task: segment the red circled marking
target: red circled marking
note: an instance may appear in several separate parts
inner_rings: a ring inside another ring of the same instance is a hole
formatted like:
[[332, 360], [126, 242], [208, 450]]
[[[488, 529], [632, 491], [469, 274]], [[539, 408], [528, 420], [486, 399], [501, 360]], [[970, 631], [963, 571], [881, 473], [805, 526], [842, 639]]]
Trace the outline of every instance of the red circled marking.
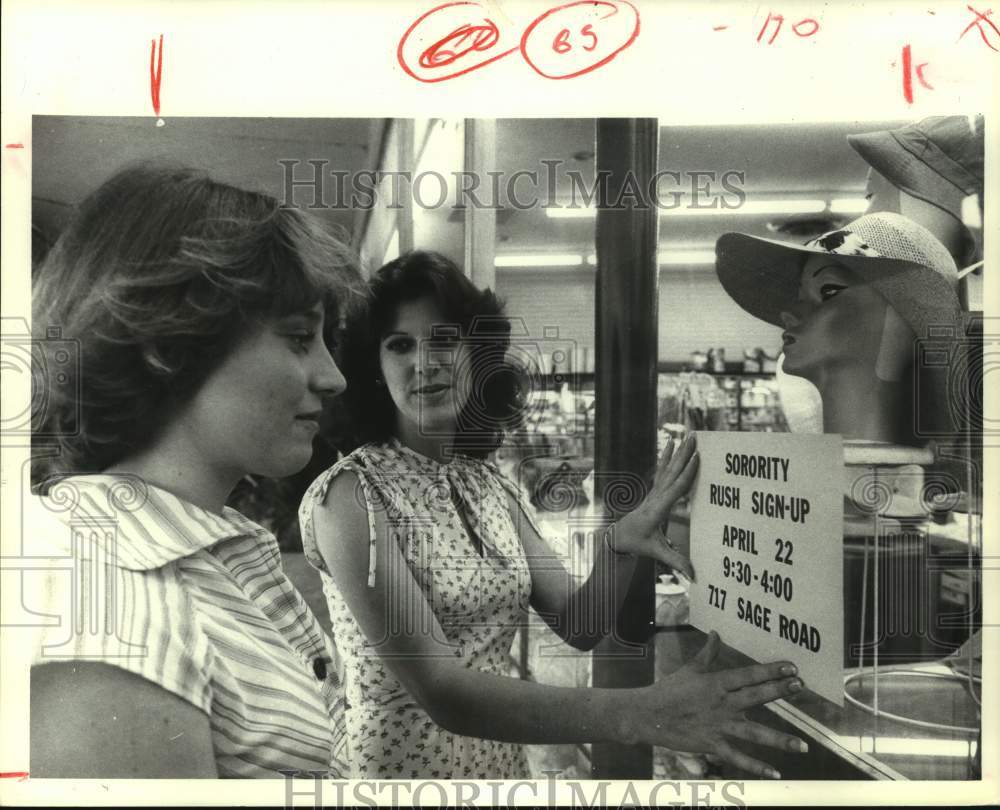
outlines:
[[[495, 46], [499, 39], [499, 29], [490, 19], [484, 18], [483, 24], [477, 25], [466, 23], [447, 34], [422, 51], [417, 64], [426, 69], [435, 69], [454, 64], [471, 53], [485, 51]], [[482, 7], [478, 3], [467, 0], [460, 0], [435, 7], [419, 17], [405, 31], [397, 46], [397, 60], [403, 70], [412, 78], [425, 83], [434, 83], [454, 78], [480, 68], [514, 52], [517, 48], [511, 48], [482, 61], [448, 74], [432, 77], [419, 76], [406, 61], [404, 49], [410, 37], [418, 27], [433, 15], [446, 9], [464, 6]], [[462, 49], [467, 40], [472, 43]]]
[[[487, 25], [475, 27], [467, 24], [460, 27], [426, 49], [421, 55], [418, 63], [424, 68], [433, 68], [451, 64], [471, 52], [487, 50], [495, 45], [499, 38], [498, 30], [491, 20]], [[446, 49], [445, 46], [454, 42], [457, 47], [465, 40], [471, 38], [472, 44], [463, 50], [457, 48], [453, 50]]]
[[[590, 72], [606, 64], [631, 45], [636, 39], [640, 32], [640, 19], [638, 9], [629, 0], [619, 0], [613, 3], [606, 0], [578, 0], [553, 8], [536, 18], [523, 33], [520, 44], [521, 53], [526, 62], [540, 75], [546, 78], [557, 80], [571, 79]], [[526, 47], [530, 38], [536, 27], [553, 14], [578, 6], [604, 6], [609, 7], [610, 11], [599, 19], [604, 20], [619, 14], [621, 2], [630, 7], [635, 14], [636, 19], [634, 28], [627, 40], [620, 46], [598, 61], [569, 74], [561, 75], [547, 74], [536, 65], [528, 55]]]

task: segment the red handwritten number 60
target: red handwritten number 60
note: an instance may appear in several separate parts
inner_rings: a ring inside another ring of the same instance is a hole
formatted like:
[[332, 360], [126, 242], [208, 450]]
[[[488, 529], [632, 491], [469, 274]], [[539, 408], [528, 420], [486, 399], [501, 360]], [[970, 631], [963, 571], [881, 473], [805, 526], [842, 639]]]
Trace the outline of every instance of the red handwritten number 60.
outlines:
[[[563, 28], [559, 33], [553, 43], [553, 50], [558, 53], [562, 54], [571, 50], [572, 46], [569, 41], [569, 29]], [[597, 47], [598, 39], [589, 23], [580, 30], [581, 36], [590, 37], [592, 41], [591, 46], [583, 45], [583, 49], [589, 52], [594, 50]]]

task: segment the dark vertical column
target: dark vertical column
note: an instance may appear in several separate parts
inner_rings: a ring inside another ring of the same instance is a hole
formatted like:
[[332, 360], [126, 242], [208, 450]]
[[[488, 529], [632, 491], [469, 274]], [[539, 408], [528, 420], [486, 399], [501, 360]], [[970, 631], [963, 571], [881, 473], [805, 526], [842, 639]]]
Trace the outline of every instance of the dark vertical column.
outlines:
[[[604, 493], [615, 481], [638, 475], [644, 479], [654, 469], [656, 457], [658, 267], [657, 263], [658, 211], [654, 205], [610, 209], [625, 188], [642, 189], [643, 198], [656, 169], [658, 149], [658, 124], [656, 119], [598, 119], [596, 126], [596, 177], [608, 172], [607, 192], [596, 214], [596, 354], [595, 363], [596, 427], [596, 481], [609, 521], [621, 516], [610, 512]], [[655, 611], [654, 564], [652, 560], [639, 560], [615, 637], [606, 638], [593, 652], [593, 686], [621, 688], [652, 684], [655, 673], [651, 637]], [[592, 773], [595, 778], [652, 778], [652, 747], [644, 745], [594, 744], [592, 752]]]

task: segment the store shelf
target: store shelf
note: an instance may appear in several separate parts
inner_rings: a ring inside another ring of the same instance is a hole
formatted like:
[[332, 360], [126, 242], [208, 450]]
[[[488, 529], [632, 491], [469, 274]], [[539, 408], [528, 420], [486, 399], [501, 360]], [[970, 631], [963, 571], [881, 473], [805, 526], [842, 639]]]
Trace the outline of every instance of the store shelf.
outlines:
[[685, 364], [660, 363], [660, 399], [659, 426], [676, 425], [693, 429], [786, 432], [787, 427], [774, 374], [769, 372], [747, 372], [735, 367], [731, 373], [713, 373], [688, 371]]
[[772, 379], [776, 376], [774, 371], [761, 371], [757, 372], [744, 370], [742, 361], [725, 364], [725, 370], [720, 372], [707, 369], [694, 369], [689, 362], [660, 362], [657, 366], [658, 373], [689, 373], [694, 372], [707, 374], [714, 377], [739, 377]]

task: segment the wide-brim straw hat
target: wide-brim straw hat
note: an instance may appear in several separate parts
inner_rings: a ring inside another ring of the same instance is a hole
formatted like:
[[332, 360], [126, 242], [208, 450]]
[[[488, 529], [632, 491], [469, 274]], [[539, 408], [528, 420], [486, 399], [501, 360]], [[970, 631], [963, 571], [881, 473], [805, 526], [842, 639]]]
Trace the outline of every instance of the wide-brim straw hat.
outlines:
[[799, 299], [800, 273], [806, 260], [813, 255], [831, 255], [878, 291], [910, 327], [917, 338], [927, 337], [935, 326], [956, 328], [961, 322], [961, 307], [957, 293], [958, 279], [955, 262], [944, 245], [925, 228], [898, 214], [886, 211], [864, 215], [845, 226], [800, 245], [736, 233], [724, 233], [716, 242], [716, 271], [722, 285], [733, 300], [749, 313], [771, 324], [782, 326], [781, 312], [792, 312]]

